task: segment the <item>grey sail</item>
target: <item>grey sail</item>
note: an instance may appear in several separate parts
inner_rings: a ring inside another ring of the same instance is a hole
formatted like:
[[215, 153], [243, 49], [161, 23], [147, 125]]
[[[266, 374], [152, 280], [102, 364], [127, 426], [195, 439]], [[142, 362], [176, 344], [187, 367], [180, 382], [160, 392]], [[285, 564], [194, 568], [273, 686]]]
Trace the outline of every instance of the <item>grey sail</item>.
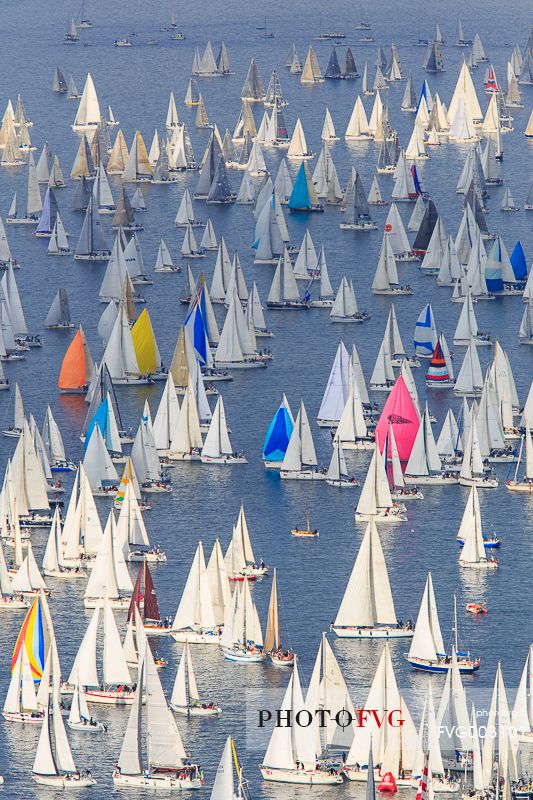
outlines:
[[52, 90], [57, 93], [67, 93], [67, 84], [63, 74], [60, 68], [56, 66], [54, 73], [53, 83], [52, 86]]
[[265, 93], [256, 62], [252, 58], [241, 94], [241, 98], [251, 101], [263, 101], [265, 97]]
[[92, 191], [91, 186], [85, 177], [83, 175], [76, 186], [72, 203], [72, 211], [86, 211]]
[[98, 213], [94, 211], [92, 197], [90, 197], [86, 212], [84, 221], [75, 253], [75, 259], [82, 259], [99, 258], [102, 260], [106, 260], [112, 255], [102, 230], [101, 224]]
[[50, 327], [69, 324], [71, 321], [68, 297], [65, 289], [61, 288], [58, 291], [53, 301], [46, 318], [45, 322], [45, 326]]
[[220, 155], [218, 163], [214, 174], [213, 179], [206, 201], [207, 203], [218, 204], [224, 204], [233, 203], [236, 199], [231, 188], [223, 155]]
[[222, 152], [217, 137], [212, 133], [207, 147], [196, 188], [194, 195], [195, 199], [205, 199], [208, 197], [218, 163], [222, 155]]

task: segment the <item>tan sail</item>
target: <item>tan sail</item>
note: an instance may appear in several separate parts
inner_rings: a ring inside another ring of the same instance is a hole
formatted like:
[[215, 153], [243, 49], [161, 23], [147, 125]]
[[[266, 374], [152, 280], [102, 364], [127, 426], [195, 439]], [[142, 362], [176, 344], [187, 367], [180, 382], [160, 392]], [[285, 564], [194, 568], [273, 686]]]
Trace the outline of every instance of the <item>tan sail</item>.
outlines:
[[276, 569], [274, 569], [268, 612], [266, 632], [264, 642], [264, 648], [267, 653], [280, 648], [279, 625], [278, 603], [277, 586], [277, 580]]
[[129, 155], [126, 140], [120, 128], [117, 133], [113, 147], [108, 161], [107, 170], [108, 174], [119, 174], [123, 172]]

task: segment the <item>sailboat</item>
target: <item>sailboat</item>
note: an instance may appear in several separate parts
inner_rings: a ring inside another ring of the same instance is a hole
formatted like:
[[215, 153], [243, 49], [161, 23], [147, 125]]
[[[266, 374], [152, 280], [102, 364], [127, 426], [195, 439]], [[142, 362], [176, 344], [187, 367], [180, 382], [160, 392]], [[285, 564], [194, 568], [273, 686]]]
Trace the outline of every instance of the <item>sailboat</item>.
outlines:
[[310, 306], [310, 302], [306, 294], [301, 298], [287, 248], [285, 247], [283, 256], [279, 257], [276, 269], [266, 303], [268, 308], [281, 309], [297, 309], [302, 308], [307, 310]]
[[306, 410], [302, 400], [300, 407], [280, 470], [280, 478], [285, 479], [310, 480], [325, 480], [326, 476], [325, 471], [319, 470], [310, 426]]
[[519, 684], [511, 717], [511, 723], [515, 731], [519, 742], [524, 743], [530, 743], [533, 739], [533, 709], [531, 706], [531, 693], [533, 690], [533, 645], [530, 645]]
[[238, 518], [236, 523], [233, 527], [232, 538], [224, 557], [228, 580], [233, 581], [254, 580], [267, 574], [269, 570], [267, 565], [262, 561], [259, 565], [255, 558], [250, 537], [249, 530], [243, 505], [241, 504]]
[[76, 116], [72, 128], [75, 133], [80, 133], [84, 134], [97, 128], [100, 122], [101, 116], [99, 103], [93, 79], [91, 73], [88, 73]]
[[139, 610], [144, 629], [150, 636], [158, 635], [166, 635], [170, 633], [170, 621], [168, 618], [162, 619], [160, 612], [153, 579], [150, 570], [145, 560], [139, 568], [139, 570], [128, 610], [128, 621], [134, 618], [135, 614], [135, 607]]
[[172, 626], [171, 634], [175, 641], [205, 644], [219, 644], [221, 626], [216, 624], [215, 615], [208, 574], [206, 566], [202, 542], [199, 542], [187, 579]]
[[189, 644], [186, 640], [174, 682], [170, 703], [170, 708], [177, 713], [198, 717], [213, 716], [222, 713], [222, 709], [212, 701], [200, 700]]
[[7, 224], [20, 224], [37, 225], [43, 208], [40, 191], [36, 167], [33, 153], [30, 151], [28, 159], [28, 171], [26, 201], [26, 212], [24, 216], [17, 216], [18, 201], [16, 192], [6, 219]]
[[306, 512], [306, 525], [305, 529], [298, 527], [292, 528], [290, 532], [292, 536], [303, 538], [310, 537], [312, 538], [320, 536], [318, 528], [313, 528], [311, 524], [311, 519], [310, 512]]
[[219, 395], [201, 453], [201, 459], [202, 463], [213, 464], [243, 464], [247, 463], [246, 455], [234, 451], [230, 442], [226, 417], [222, 396]]
[[[244, 775], [243, 769], [239, 762], [234, 739], [228, 735], [215, 777], [210, 800], [250, 800], [248, 788], [248, 782]], [[233, 772], [234, 765], [238, 781], [237, 793], [235, 792]]]
[[458, 480], [457, 474], [442, 468], [442, 464], [432, 430], [428, 404], [426, 404], [420, 424], [404, 474], [405, 484], [442, 485], [456, 484]]
[[459, 563], [462, 567], [481, 570], [494, 569], [499, 566], [499, 562], [492, 557], [487, 557], [486, 542], [483, 536], [479, 498], [475, 483], [471, 487], [469, 497], [467, 501], [457, 536], [458, 540], [464, 542], [459, 558]]
[[355, 521], [369, 521], [373, 519], [378, 522], [389, 523], [398, 523], [406, 521], [405, 506], [401, 503], [396, 503], [392, 498], [382, 455], [379, 446], [375, 446], [372, 457], [355, 512]]
[[287, 398], [283, 395], [282, 402], [275, 413], [268, 428], [263, 445], [263, 462], [266, 469], [279, 469], [283, 461], [294, 425], [294, 421]]
[[[134, 700], [128, 720], [119, 759], [113, 773], [113, 782], [115, 786], [126, 787], [135, 787], [179, 791], [183, 789], [200, 789], [202, 785], [202, 775], [199, 765], [191, 763], [187, 757], [179, 731], [167, 702], [149, 646], [147, 645], [144, 653], [141, 658]], [[146, 764], [143, 758], [143, 720], [146, 726], [147, 753]], [[146, 691], [146, 703], [143, 707], [143, 696]]]
[[38, 706], [32, 670], [26, 646], [23, 641], [16, 657], [13, 658], [11, 676], [3, 708], [2, 715], [7, 722], [13, 722], [37, 724], [42, 723], [44, 716], [44, 711]]
[[370, 315], [365, 311], [359, 311], [352, 280], [348, 280], [345, 276], [343, 276], [329, 315], [332, 322], [353, 323], [360, 323], [370, 319]]
[[97, 608], [104, 599], [110, 608], [126, 609], [130, 607], [133, 585], [127, 567], [122, 546], [117, 533], [114, 512], [111, 511], [108, 518], [96, 557], [84, 594], [84, 607], [89, 608]]
[[[264, 780], [281, 783], [306, 784], [311, 786], [340, 784], [344, 780], [336, 769], [329, 769], [318, 760], [317, 749], [320, 745], [315, 724], [311, 727], [303, 728], [296, 726], [274, 727], [260, 770]], [[297, 657], [280, 709], [280, 713], [294, 715], [306, 708], [301, 685]]]
[[472, 657], [468, 651], [464, 652], [458, 650], [457, 602], [454, 596], [454, 618], [453, 633], [454, 637], [453, 648], [450, 655], [446, 653], [441, 632], [431, 572], [428, 574], [409, 652], [405, 654], [406, 660], [416, 669], [438, 673], [446, 673], [450, 670], [452, 662], [452, 656], [456, 655], [458, 668], [461, 674], [471, 674], [480, 668], [480, 659]]
[[354, 476], [349, 475], [343, 450], [341, 441], [334, 438], [332, 455], [328, 469], [326, 473], [326, 484], [340, 488], [354, 488], [360, 484]]
[[405, 638], [414, 636], [410, 626], [399, 623], [397, 619], [385, 560], [376, 524], [372, 516], [366, 530], [336, 617], [330, 629], [340, 638], [388, 638]]
[[263, 646], [263, 637], [258, 612], [252, 597], [249, 582], [245, 580], [236, 584], [231, 602], [228, 606], [225, 613], [224, 627], [220, 639], [222, 653], [226, 659], [235, 662], [249, 664], [262, 662], [266, 656]]
[[267, 623], [264, 641], [264, 651], [269, 655], [272, 662], [275, 666], [285, 667], [294, 665], [295, 655], [292, 648], [284, 648], [281, 644], [279, 620], [279, 604], [276, 569], [274, 569], [267, 617]]
[[[373, 783], [371, 776], [380, 774], [384, 776], [389, 773], [399, 787], [410, 787], [415, 755], [417, 733], [404, 697], [399, 692], [388, 643], [383, 648], [373, 680], [364, 705], [365, 709], [375, 709], [377, 715], [374, 720], [366, 719], [364, 726], [355, 728], [355, 734], [342, 772], [349, 780]], [[403, 724], [399, 726], [380, 723], [388, 709], [399, 709]], [[372, 755], [381, 766], [379, 773], [372, 769], [374, 762]]]
[[[66, 733], [64, 725], [59, 697], [59, 686], [53, 690], [52, 709], [52, 718], [50, 718], [50, 700], [45, 709], [43, 721], [32, 770], [32, 777], [35, 782], [41, 785], [64, 789], [89, 787], [96, 784], [96, 780], [92, 776], [89, 770], [83, 771], [76, 767]], [[55, 746], [52, 745], [52, 731]]]
[[[506, 480], [505, 484], [507, 489], [513, 492], [533, 492], [533, 442], [532, 433], [530, 427], [526, 423], [526, 430], [524, 435], [521, 440], [516, 466], [513, 478]], [[525, 453], [524, 476], [522, 481], [518, 480], [518, 473], [523, 456], [524, 447], [525, 445]]]
[[2, 434], [7, 437], [18, 438], [22, 435], [25, 417], [24, 405], [22, 396], [18, 382], [15, 382], [15, 389], [14, 412], [14, 422], [13, 426], [2, 429]]
[[42, 570], [44, 576], [58, 578], [78, 578], [85, 579], [87, 575], [86, 571], [78, 564], [71, 565], [64, 559], [64, 546], [62, 538], [62, 529], [60, 519], [59, 510], [56, 506], [43, 559]]
[[[87, 702], [111, 705], [132, 705], [135, 694], [132, 688], [132, 682], [112, 608], [108, 600], [104, 599], [103, 603], [99, 602], [94, 611], [79, 648], [67, 682], [61, 688], [62, 693], [73, 693], [75, 686], [82, 686]], [[103, 611], [103, 665], [102, 680], [100, 680], [97, 667], [97, 645], [101, 611]]]
[[450, 355], [444, 335], [440, 334], [439, 338], [435, 346], [427, 372], [425, 376], [425, 380], [427, 388], [453, 388], [455, 384], [453, 369]]
[[181, 266], [174, 264], [174, 263], [168, 247], [163, 239], [161, 237], [160, 241], [155, 265], [154, 272], [159, 273], [175, 273], [181, 271]]
[[68, 717], [67, 724], [70, 729], [78, 732], [95, 733], [106, 732], [107, 728], [105, 724], [94, 719], [89, 711], [86, 698], [83, 689], [78, 682], [75, 686]]

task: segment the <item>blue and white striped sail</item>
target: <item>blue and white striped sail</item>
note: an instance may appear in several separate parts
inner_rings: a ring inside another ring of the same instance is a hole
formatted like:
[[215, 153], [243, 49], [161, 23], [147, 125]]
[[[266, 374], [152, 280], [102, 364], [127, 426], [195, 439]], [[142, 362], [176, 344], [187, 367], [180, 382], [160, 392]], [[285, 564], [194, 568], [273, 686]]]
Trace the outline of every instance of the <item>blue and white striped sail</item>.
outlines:
[[437, 332], [431, 304], [429, 302], [422, 311], [416, 323], [413, 342], [417, 356], [431, 358], [438, 340]]

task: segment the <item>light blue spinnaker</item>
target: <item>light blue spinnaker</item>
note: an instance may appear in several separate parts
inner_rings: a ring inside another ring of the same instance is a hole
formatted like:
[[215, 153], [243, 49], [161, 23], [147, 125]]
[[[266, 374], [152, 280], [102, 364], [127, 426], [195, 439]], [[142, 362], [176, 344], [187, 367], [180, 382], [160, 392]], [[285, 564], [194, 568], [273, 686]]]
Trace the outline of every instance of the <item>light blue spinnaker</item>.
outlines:
[[287, 400], [284, 394], [282, 402], [273, 417], [266, 434], [263, 446], [263, 460], [266, 466], [282, 462], [294, 427], [294, 420]]
[[288, 204], [289, 209], [298, 210], [311, 209], [312, 203], [307, 184], [307, 180], [304, 163], [303, 161], [299, 169]]

